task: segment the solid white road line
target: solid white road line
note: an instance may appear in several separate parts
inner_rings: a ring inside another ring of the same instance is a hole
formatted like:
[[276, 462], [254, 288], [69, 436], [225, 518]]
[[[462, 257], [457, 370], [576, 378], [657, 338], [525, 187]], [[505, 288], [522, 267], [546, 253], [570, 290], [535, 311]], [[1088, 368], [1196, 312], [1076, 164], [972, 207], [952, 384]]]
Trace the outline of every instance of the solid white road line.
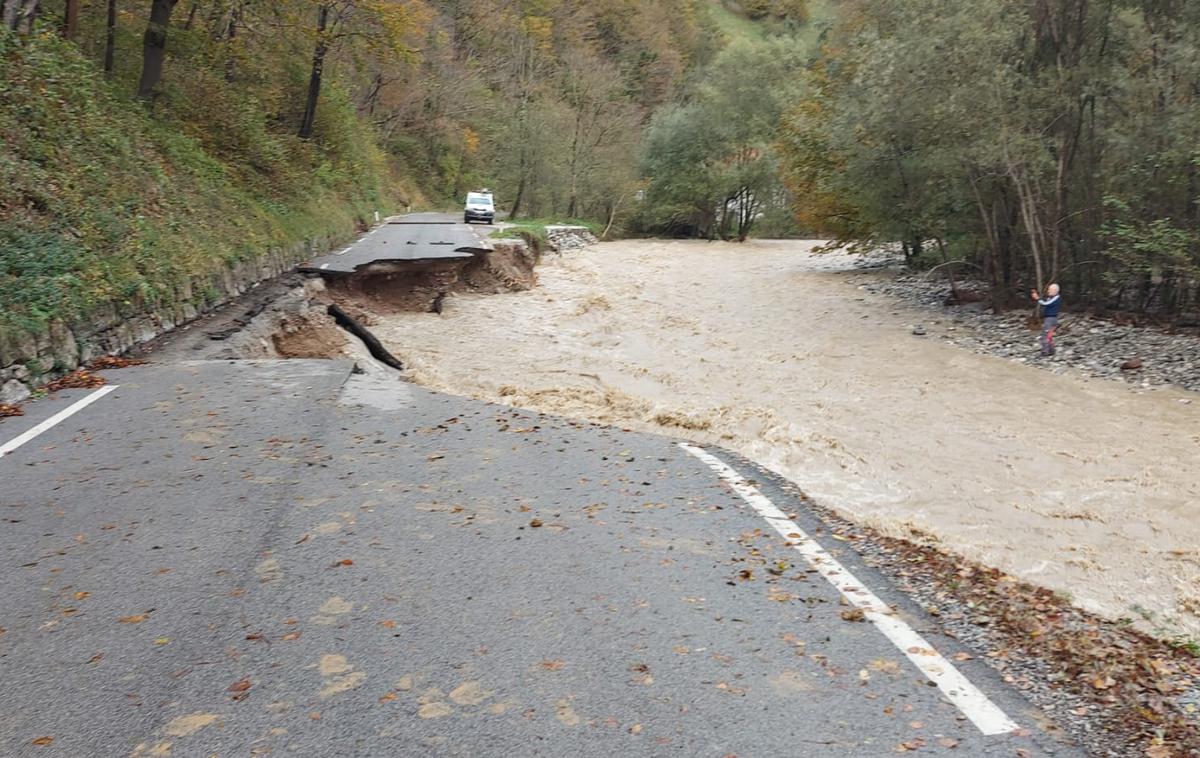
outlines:
[[46, 420], [38, 424], [12, 440], [0, 446], [0, 458], [14, 451], [20, 447], [103, 397], [118, 388], [118, 385], [110, 385], [99, 389], [83, 398]]
[[911, 662], [934, 683], [951, 702], [986, 735], [997, 735], [1011, 732], [1020, 728], [1009, 717], [891, 609], [859, 581], [831, 555], [782, 512], [752, 484], [721, 460], [700, 448], [686, 443], [679, 446], [709, 466], [760, 515], [852, 604], [863, 611], [865, 616], [908, 657]]

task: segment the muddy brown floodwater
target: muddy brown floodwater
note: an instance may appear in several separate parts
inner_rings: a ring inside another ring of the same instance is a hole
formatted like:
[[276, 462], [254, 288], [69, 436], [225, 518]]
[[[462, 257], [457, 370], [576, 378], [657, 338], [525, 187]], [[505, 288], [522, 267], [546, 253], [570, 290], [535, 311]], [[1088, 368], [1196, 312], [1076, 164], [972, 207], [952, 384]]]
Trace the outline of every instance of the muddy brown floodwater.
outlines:
[[811, 242], [757, 242], [741, 244], [625, 240], [546, 260], [533, 291], [489, 296], [455, 296], [443, 315], [403, 314], [384, 316], [376, 330], [424, 385], [453, 393], [727, 446], [792, 480], [821, 504], [893, 536], [936, 540], [949, 550], [1069, 595], [1079, 605], [1112, 618], [1128, 617], [1157, 634], [1200, 636], [1200, 403], [1187, 403], [1197, 395], [1176, 390], [1145, 391], [1117, 382], [1055, 374], [910, 334], [911, 324], [929, 316], [860, 289], [850, 281], [851, 260], [842, 254], [813, 256]]

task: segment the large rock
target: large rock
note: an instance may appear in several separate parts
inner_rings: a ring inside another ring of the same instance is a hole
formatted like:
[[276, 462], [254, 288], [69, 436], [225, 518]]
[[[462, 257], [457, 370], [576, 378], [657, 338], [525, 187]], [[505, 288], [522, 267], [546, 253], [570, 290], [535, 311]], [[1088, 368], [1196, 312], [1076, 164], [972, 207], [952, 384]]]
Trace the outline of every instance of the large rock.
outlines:
[[34, 334], [21, 331], [9, 331], [0, 331], [0, 367], [21, 363], [34, 359], [37, 355], [37, 340]]
[[49, 346], [50, 364], [57, 370], [70, 372], [79, 366], [79, 351], [75, 336], [65, 323], [57, 319], [50, 322], [49, 327]]
[[26, 385], [15, 379], [11, 379], [0, 386], [0, 403], [7, 404], [17, 404], [22, 402], [30, 397], [32, 393]]

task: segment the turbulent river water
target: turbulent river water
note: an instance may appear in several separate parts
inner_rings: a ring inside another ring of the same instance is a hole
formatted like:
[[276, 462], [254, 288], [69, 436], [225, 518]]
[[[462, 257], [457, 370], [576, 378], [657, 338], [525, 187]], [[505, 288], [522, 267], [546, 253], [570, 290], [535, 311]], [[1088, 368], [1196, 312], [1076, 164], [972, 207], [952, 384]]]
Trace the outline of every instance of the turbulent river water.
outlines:
[[1117, 382], [1060, 375], [912, 335], [910, 325], [929, 316], [855, 286], [850, 257], [839, 254], [812, 255], [813, 244], [793, 242], [722, 243], [625, 240], [549, 258], [539, 270], [540, 285], [527, 293], [452, 297], [444, 313], [381, 315], [377, 332], [411, 368], [415, 381], [439, 390], [730, 447], [793, 481], [821, 504], [891, 535], [935, 540], [951, 551], [1070, 595], [1077, 604], [1112, 618], [1129, 617], [1158, 634], [1200, 636], [1200, 405], [1195, 394], [1174, 390], [1146, 391]]

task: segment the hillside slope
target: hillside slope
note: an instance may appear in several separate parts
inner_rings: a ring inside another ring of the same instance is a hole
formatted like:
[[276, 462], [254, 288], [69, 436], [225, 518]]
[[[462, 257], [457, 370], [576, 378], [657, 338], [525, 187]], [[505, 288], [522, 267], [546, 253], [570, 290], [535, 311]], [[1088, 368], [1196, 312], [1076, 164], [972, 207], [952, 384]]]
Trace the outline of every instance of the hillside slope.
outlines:
[[47, 34], [20, 40], [7, 34], [0, 41], [0, 221], [0, 386], [13, 378], [72, 368], [75, 359], [61, 327], [83, 324], [102, 328], [147, 315], [160, 327], [185, 320], [257, 279], [257, 272], [286, 265], [286, 261], [266, 265], [265, 258], [294, 258], [319, 240], [348, 236], [375, 211], [387, 212], [397, 204], [397, 187], [384, 157], [342, 93], [331, 85], [317, 121], [318, 139], [307, 143], [281, 130], [272, 132], [253, 101], [222, 101], [223, 87], [207, 86], [201, 74], [182, 84], [222, 127], [192, 136], [185, 111], [164, 107], [154, 116], [122, 95], [74, 46]]

